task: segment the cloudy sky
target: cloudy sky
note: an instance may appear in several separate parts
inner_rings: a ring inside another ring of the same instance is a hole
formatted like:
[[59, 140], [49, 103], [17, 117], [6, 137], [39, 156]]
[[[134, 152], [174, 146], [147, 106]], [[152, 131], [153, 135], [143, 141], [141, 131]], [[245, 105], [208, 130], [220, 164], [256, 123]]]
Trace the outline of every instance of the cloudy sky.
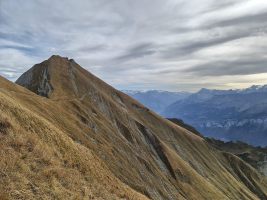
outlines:
[[66, 0], [62, 1], [46, 0], [0, 0], [0, 75], [15, 81], [23, 72], [34, 64], [43, 61], [53, 54], [57, 54], [73, 58], [84, 67], [118, 89], [157, 89], [177, 91], [194, 91], [203, 87], [223, 89], [248, 87], [253, 84], [267, 84], [267, 0], [122, 0]]

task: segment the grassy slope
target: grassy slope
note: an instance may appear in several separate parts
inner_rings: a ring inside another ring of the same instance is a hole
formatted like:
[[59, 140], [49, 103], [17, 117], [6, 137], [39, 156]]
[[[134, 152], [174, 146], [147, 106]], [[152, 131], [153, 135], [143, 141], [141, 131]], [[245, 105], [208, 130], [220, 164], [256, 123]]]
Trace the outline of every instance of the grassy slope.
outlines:
[[[265, 175], [267, 175], [267, 166], [266, 162], [267, 148], [257, 147], [252, 146], [248, 144], [241, 142], [225, 142], [211, 138], [205, 138], [206, 141], [211, 145], [217, 149], [221, 151], [228, 152], [237, 156], [243, 160], [248, 163], [256, 169], [261, 173]], [[180, 126], [181, 126], [195, 134], [200, 136], [204, 138], [205, 137], [193, 127], [189, 125], [184, 123], [182, 120], [174, 118], [170, 119], [167, 119]]]
[[267, 168], [266, 162], [267, 152], [267, 148], [257, 147], [252, 146], [242, 142], [225, 142], [214, 139], [208, 138], [206, 138], [207, 141], [216, 148], [222, 151], [228, 152], [238, 156], [262, 173], [266, 175], [267, 175], [266, 166]]
[[[26, 138], [22, 149], [12, 150], [13, 154], [5, 157], [25, 164], [25, 169], [17, 170], [18, 163], [7, 164], [14, 167], [3, 173], [9, 178], [13, 172], [19, 172], [24, 181], [31, 177], [30, 182], [49, 199], [58, 194], [58, 198], [64, 197], [59, 195], [79, 195], [79, 198], [87, 192], [80, 191], [85, 187], [93, 195], [108, 199], [117, 198], [123, 196], [134, 198], [143, 198], [140, 193], [154, 199], [266, 199], [267, 189], [267, 182], [251, 167], [233, 155], [222, 153], [213, 148], [202, 138], [156, 115], [126, 95], [117, 91], [75, 64], [74, 74], [71, 82], [68, 69], [70, 60], [54, 57], [45, 63], [40, 65], [36, 69], [40, 70], [42, 66], [49, 66], [49, 70], [52, 75], [50, 82], [53, 86], [54, 90], [49, 99], [38, 96], [10, 83], [6, 91], [1, 90], [1, 106], [2, 114], [12, 126], [4, 129], [9, 133], [4, 135], [3, 148], [14, 148], [8, 144], [8, 140]], [[2, 182], [1, 187], [11, 194], [16, 190], [22, 194], [23, 190], [33, 196], [38, 195], [32, 187], [26, 188], [25, 184], [21, 184], [21, 187], [13, 186], [15, 180], [21, 180], [17, 177], [7, 183]], [[27, 143], [27, 136], [36, 136], [35, 143], [42, 145], [35, 150], [40, 153], [33, 154], [24, 147]], [[31, 165], [35, 165], [37, 159], [36, 169], [42, 172], [52, 168], [60, 168], [60, 172], [48, 173], [51, 179], [47, 179], [42, 173], [31, 171]], [[40, 154], [42, 153], [54, 161], [38, 161], [38, 158], [46, 160]], [[9, 91], [13, 89], [19, 90], [15, 93]], [[7, 82], [2, 80], [1, 87]], [[72, 92], [77, 85], [78, 91]], [[1, 160], [1, 165], [8, 166]], [[48, 153], [44, 154], [43, 148]], [[58, 175], [62, 171], [66, 172]], [[27, 113], [28, 117], [24, 117]]]
[[[0, 107], [1, 111], [0, 116], [0, 154], [1, 158], [0, 163], [0, 199], [102, 199], [119, 199], [123, 198], [132, 199], [146, 199], [143, 195], [139, 194], [124, 184], [114, 176], [102, 161], [90, 150], [72, 140], [67, 134], [37, 112], [31, 108], [40, 107], [46, 107], [48, 103], [44, 99], [13, 85], [5, 80], [0, 79], [1, 88], [5, 85], [8, 90], [0, 89]], [[28, 107], [31, 103], [33, 105]]]

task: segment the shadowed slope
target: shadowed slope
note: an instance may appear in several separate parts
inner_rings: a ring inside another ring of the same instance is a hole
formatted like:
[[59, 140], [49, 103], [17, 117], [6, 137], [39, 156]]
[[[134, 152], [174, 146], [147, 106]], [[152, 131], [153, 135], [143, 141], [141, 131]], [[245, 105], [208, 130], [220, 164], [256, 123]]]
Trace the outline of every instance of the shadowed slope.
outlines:
[[[228, 152], [237, 156], [243, 160], [248, 163], [256, 169], [261, 173], [266, 176], [267, 174], [267, 148], [257, 147], [255, 147], [245, 143], [237, 141], [238, 142], [226, 142], [218, 140], [211, 138], [205, 138], [206, 141], [212, 146], [221, 151]], [[170, 118], [172, 119], [167, 119], [180, 126], [194, 133], [199, 136], [204, 138], [204, 136], [193, 127], [183, 122], [182, 120], [174, 118]]]
[[[31, 111], [34, 116], [38, 116], [57, 129], [60, 133], [50, 130], [54, 134], [66, 137], [68, 141], [86, 150], [77, 154], [77, 160], [86, 156], [90, 153], [97, 156], [102, 164], [108, 166], [107, 172], [119, 179], [118, 187], [122, 190], [122, 183], [129, 186], [136, 198], [141, 198], [140, 194], [133, 192], [136, 191], [143, 194], [152, 199], [266, 199], [267, 189], [266, 180], [262, 177], [251, 167], [239, 159], [230, 154], [220, 153], [209, 145], [205, 140], [185, 129], [175, 125], [167, 120], [163, 119], [128, 96], [114, 89], [82, 68], [72, 60], [53, 55], [51, 58], [35, 66], [18, 79], [17, 83], [26, 87], [37, 94], [48, 97], [44, 98], [33, 94], [29, 97], [20, 91], [14, 94], [7, 91], [2, 94], [11, 98], [22, 107]], [[65, 156], [70, 154], [66, 149], [59, 149]], [[17, 113], [12, 113], [11, 118], [18, 119]], [[31, 122], [31, 126], [35, 127], [39, 124]], [[23, 128], [27, 134], [29, 129]], [[49, 139], [53, 142], [54, 138]]]

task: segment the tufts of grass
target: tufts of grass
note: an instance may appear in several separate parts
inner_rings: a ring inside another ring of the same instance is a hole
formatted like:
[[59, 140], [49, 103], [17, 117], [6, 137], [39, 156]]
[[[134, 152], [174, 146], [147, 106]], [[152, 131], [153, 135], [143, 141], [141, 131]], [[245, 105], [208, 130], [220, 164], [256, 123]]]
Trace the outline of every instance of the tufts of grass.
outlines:
[[3, 200], [9, 200], [10, 199], [8, 194], [6, 192], [2, 191], [0, 191], [0, 199]]
[[4, 118], [0, 120], [0, 134], [5, 135], [7, 134], [7, 130], [11, 128], [11, 124], [8, 120], [7, 118]]

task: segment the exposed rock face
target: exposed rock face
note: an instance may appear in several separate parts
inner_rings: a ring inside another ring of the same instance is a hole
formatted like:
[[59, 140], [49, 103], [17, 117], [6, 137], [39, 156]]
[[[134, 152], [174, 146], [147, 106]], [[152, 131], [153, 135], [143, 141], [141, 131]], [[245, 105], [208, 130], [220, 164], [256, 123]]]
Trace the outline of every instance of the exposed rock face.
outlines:
[[16, 82], [17, 83], [20, 85], [25, 86], [29, 86], [32, 81], [33, 77], [33, 68], [30, 69], [26, 72], [21, 75]]
[[44, 64], [40, 67], [39, 66], [35, 66], [23, 74], [22, 75], [16, 82], [18, 84], [25, 87], [30, 89], [35, 92], [39, 95], [41, 96], [48, 97], [49, 95], [53, 90], [53, 88], [50, 82], [50, 76], [49, 69], [46, 63], [42, 63]]
[[[222, 199], [227, 200], [238, 199], [267, 199], [267, 182], [265, 178], [249, 165], [234, 155], [221, 152], [211, 146], [201, 137], [160, 117], [138, 102], [108, 85], [87, 71], [71, 60], [57, 56], [53, 56], [46, 61], [33, 67], [32, 76], [25, 85], [29, 90], [24, 89], [1, 79], [0, 84], [4, 89], [0, 91], [0, 116], [6, 118], [10, 123], [10, 127], [5, 129], [7, 133], [0, 141], [1, 150], [8, 153], [8, 156], [2, 156], [0, 162], [1, 175], [0, 189], [12, 199], [16, 198], [16, 190], [22, 199], [39, 199], [44, 196], [48, 199], [157, 199], [184, 199], [188, 200], [203, 199]], [[48, 93], [47, 98], [40, 97], [38, 87], [43, 84], [43, 66], [47, 66], [47, 79], [53, 90]]]
[[43, 72], [39, 87], [37, 89], [37, 94], [41, 95], [42, 96], [48, 97], [49, 95], [52, 91], [52, 87], [50, 83], [49, 82], [50, 76], [49, 78], [48, 68], [46, 67]]

